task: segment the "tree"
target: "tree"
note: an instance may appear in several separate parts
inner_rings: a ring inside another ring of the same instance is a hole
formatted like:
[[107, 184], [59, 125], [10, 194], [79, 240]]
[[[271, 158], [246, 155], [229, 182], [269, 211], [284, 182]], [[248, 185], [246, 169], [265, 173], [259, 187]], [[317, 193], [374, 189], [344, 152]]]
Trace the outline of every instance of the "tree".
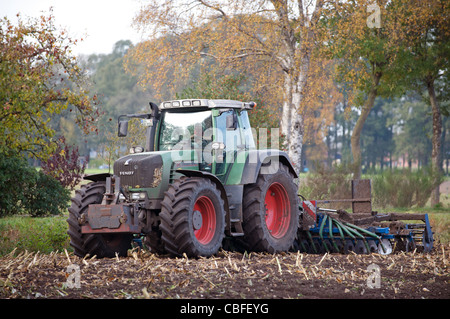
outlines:
[[413, 161], [417, 161], [418, 164], [425, 165], [431, 151], [430, 135], [431, 131], [431, 120], [429, 114], [427, 105], [417, 96], [408, 96], [402, 97], [401, 101], [398, 99], [394, 100], [391, 107], [395, 112], [390, 121], [396, 132], [393, 138], [395, 143], [395, 152], [397, 156], [402, 157], [407, 161], [410, 169]]
[[[331, 57], [341, 59], [341, 64], [338, 70], [339, 79], [354, 88], [356, 104], [361, 106], [361, 113], [352, 135], [352, 145], [353, 161], [361, 162], [360, 141], [361, 130], [377, 96], [393, 97], [403, 93], [412, 87], [414, 81], [420, 80], [426, 86], [433, 112], [434, 144], [432, 154], [434, 166], [438, 166], [439, 158], [439, 144], [441, 133], [440, 110], [434, 86], [435, 80], [440, 77], [448, 78], [449, 27], [448, 20], [450, 7], [447, 1], [436, 0], [418, 1], [399, 0], [395, 1], [377, 1], [377, 5], [371, 0], [354, 0], [350, 1], [326, 1], [323, 23], [327, 50]], [[355, 178], [360, 177], [360, 168], [355, 174]]]
[[[336, 74], [338, 81], [350, 88], [349, 103], [360, 107], [360, 115], [353, 129], [351, 140], [352, 155], [355, 166], [354, 178], [358, 179], [361, 175], [361, 147], [360, 142], [362, 129], [369, 114], [372, 109], [377, 96], [391, 97], [398, 95], [404, 91], [404, 87], [396, 84], [400, 76], [397, 67], [401, 51], [401, 38], [404, 33], [403, 22], [398, 22], [399, 16], [395, 2], [387, 1], [378, 1], [379, 6], [371, 0], [331, 1], [326, 2], [322, 22], [322, 40], [325, 45], [323, 52], [331, 58], [338, 60]], [[399, 37], [391, 37], [394, 32]]]
[[335, 113], [336, 109], [341, 103], [344, 97], [343, 93], [333, 78], [334, 62], [323, 59], [317, 54], [320, 52], [315, 52], [312, 57], [310, 65], [310, 69], [306, 86], [305, 91], [313, 94], [305, 94], [304, 103], [309, 106], [302, 112], [305, 118], [304, 137], [305, 150], [302, 160], [304, 165], [307, 161], [314, 162], [319, 162], [327, 158], [329, 165], [332, 162], [329, 157], [331, 152], [326, 153], [326, 146], [329, 145], [330, 137], [330, 125], [336, 122]]
[[[117, 120], [119, 115], [143, 112], [149, 113], [149, 101], [154, 100], [153, 96], [147, 92], [137, 83], [137, 79], [123, 69], [124, 55], [134, 46], [130, 40], [119, 40], [114, 45], [112, 52], [108, 54], [94, 54], [81, 57], [82, 66], [90, 76], [92, 83], [92, 90], [97, 92], [98, 101], [102, 104], [102, 113], [96, 124], [98, 129], [103, 134], [91, 134], [85, 138], [85, 142], [84, 146], [90, 150], [94, 150], [100, 154], [100, 159], [110, 164], [121, 155], [125, 154], [119, 151], [119, 148], [128, 144], [128, 138], [117, 138]], [[67, 142], [71, 141], [67, 138]], [[129, 146], [126, 149], [128, 152]]]
[[142, 85], [150, 87], [161, 95], [163, 89], [169, 90], [171, 98], [185, 84], [190, 76], [206, 72], [228, 72], [233, 71], [243, 73], [252, 84], [253, 90], [265, 98], [267, 105], [281, 106], [281, 134], [290, 137], [286, 140], [288, 153], [297, 170], [300, 168], [305, 124], [304, 113], [306, 109], [305, 98], [307, 93], [315, 93], [305, 91], [309, 73], [315, 35], [315, 27], [318, 21], [322, 0], [314, 1], [261, 0], [255, 1], [231, 0], [224, 1], [208, 0], [197, 0], [181, 3], [177, 1], [165, 0], [146, 5], [141, 10], [135, 19], [136, 26], [148, 34], [149, 40], [139, 44], [127, 54], [127, 69], [139, 77]]
[[55, 148], [53, 141], [54, 131], [48, 124], [52, 117], [66, 109], [75, 110], [77, 123], [85, 133], [95, 130], [94, 124], [99, 113], [96, 96], [89, 96], [86, 76], [79, 67], [76, 59], [71, 52], [71, 48], [79, 41], [71, 39], [65, 30], [59, 30], [54, 23], [54, 18], [51, 12], [48, 16], [23, 21], [19, 14], [17, 26], [6, 18], [0, 19], [0, 136], [0, 153], [16, 155], [25, 153], [45, 160]]
[[449, 56], [450, 48], [450, 27], [449, 23], [450, 13], [450, 2], [441, 0], [411, 1], [401, 0], [397, 10], [404, 15], [406, 33], [402, 40], [407, 50], [406, 58], [403, 60], [407, 67], [414, 66], [410, 71], [405, 73], [404, 80], [421, 91], [425, 87], [432, 110], [432, 143], [431, 160], [435, 182], [435, 188], [431, 197], [431, 205], [435, 207], [439, 202], [440, 197], [439, 190], [440, 178], [442, 174], [442, 156], [441, 152], [442, 130], [442, 113], [447, 117], [450, 110], [441, 108], [439, 101], [439, 95], [448, 99], [448, 86], [450, 82], [449, 70], [450, 66]]
[[361, 143], [362, 149], [362, 157], [365, 168], [367, 169], [376, 167], [377, 162], [380, 162], [381, 171], [384, 167], [386, 157], [391, 157], [394, 147], [392, 125], [388, 121], [392, 116], [391, 112], [392, 108], [388, 99], [376, 98], [373, 108], [366, 121], [361, 134], [362, 139]]

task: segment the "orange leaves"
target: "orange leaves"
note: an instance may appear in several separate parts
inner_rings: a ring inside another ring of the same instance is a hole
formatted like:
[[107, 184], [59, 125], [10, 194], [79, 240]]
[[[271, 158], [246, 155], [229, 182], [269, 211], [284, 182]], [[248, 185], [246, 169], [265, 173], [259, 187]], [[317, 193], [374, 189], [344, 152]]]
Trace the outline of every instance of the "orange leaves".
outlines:
[[53, 136], [54, 131], [48, 124], [53, 114], [59, 114], [70, 105], [74, 106], [78, 112], [81, 124], [86, 127], [94, 122], [93, 114], [97, 112], [97, 100], [91, 100], [85, 87], [86, 79], [77, 64], [76, 58], [70, 55], [70, 47], [76, 42], [66, 37], [66, 31], [55, 26], [51, 11], [48, 16], [42, 16], [36, 19], [29, 19], [25, 22], [20, 18], [15, 26], [7, 18], [0, 20], [0, 83], [0, 135], [4, 136], [8, 133], [9, 139], [0, 139], [0, 149], [7, 148], [14, 152], [27, 151], [38, 157], [46, 157], [49, 151], [48, 140]]
[[333, 118], [335, 106], [343, 100], [342, 92], [340, 92], [336, 84], [333, 80], [334, 63], [330, 61], [314, 59], [310, 65], [309, 76], [309, 80], [305, 89], [303, 114], [305, 119], [305, 143], [322, 144], [327, 132], [327, 127], [335, 120]]
[[[126, 68], [139, 78], [141, 85], [154, 89], [157, 98], [172, 98], [191, 81], [196, 83], [202, 73], [223, 75], [232, 74], [244, 74], [250, 83], [245, 87], [250, 95], [258, 97], [273, 109], [273, 113], [277, 113], [282, 107], [282, 133], [289, 138], [289, 150], [294, 149], [300, 154], [304, 128], [303, 115], [311, 116], [313, 110], [320, 109], [321, 105], [318, 100], [333, 101], [329, 97], [325, 85], [328, 81], [316, 81], [317, 85], [310, 86], [311, 94], [305, 98], [308, 93], [305, 87], [309, 80], [309, 70], [313, 52], [317, 44], [316, 28], [319, 23], [319, 10], [309, 1], [289, 1], [200, 0], [191, 2], [160, 1], [143, 7], [135, 19], [135, 25], [148, 35], [149, 40], [128, 51], [126, 58]], [[317, 1], [318, 7], [322, 5], [322, 1]], [[302, 113], [307, 107], [309, 113]]]
[[188, 79], [199, 72], [225, 72], [242, 72], [251, 75], [257, 85], [265, 85], [276, 82], [273, 77], [273, 65], [281, 61], [279, 56], [283, 50], [281, 40], [277, 33], [281, 27], [269, 17], [273, 17], [273, 7], [260, 1], [249, 2], [245, 1], [228, 0], [230, 1], [201, 1], [185, 4], [163, 1], [157, 4], [150, 4], [142, 8], [134, 21], [135, 25], [148, 34], [150, 40], [139, 45], [126, 56], [126, 69], [139, 77], [141, 83], [145, 86], [149, 86], [158, 92], [167, 87], [172, 87], [171, 97], [185, 84]]

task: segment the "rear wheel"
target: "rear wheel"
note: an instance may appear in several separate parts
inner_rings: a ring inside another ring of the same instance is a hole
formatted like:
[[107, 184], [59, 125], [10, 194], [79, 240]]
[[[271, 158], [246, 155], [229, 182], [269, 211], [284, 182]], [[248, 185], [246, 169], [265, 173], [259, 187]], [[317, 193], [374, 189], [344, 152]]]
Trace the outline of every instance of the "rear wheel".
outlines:
[[289, 229], [289, 227], [291, 220], [291, 214], [294, 212], [291, 212], [290, 204], [287, 191], [283, 185], [277, 182], [273, 182], [269, 187], [266, 193], [264, 202], [266, 211], [265, 216], [265, 223], [267, 228], [272, 236], [273, 237], [278, 239], [284, 237]]
[[171, 254], [176, 256], [180, 256], [184, 253], [188, 256], [194, 257], [199, 256], [210, 256], [214, 254], [219, 250], [224, 236], [225, 226], [225, 218], [224, 201], [221, 197], [221, 193], [213, 182], [203, 178], [195, 177], [183, 177], [171, 184], [165, 194], [160, 215], [161, 220], [160, 229], [162, 233], [161, 237], [165, 250]]
[[244, 188], [244, 198], [243, 202], [244, 212], [244, 220], [243, 224], [244, 232], [244, 242], [246, 242], [250, 250], [259, 251], [267, 251], [271, 253], [279, 251], [287, 251], [292, 246], [296, 236], [299, 222], [298, 207], [297, 187], [293, 181], [294, 177], [290, 173], [286, 166], [280, 165], [279, 170], [273, 174], [259, 174], [256, 183], [248, 185]]
[[82, 214], [87, 212], [89, 205], [94, 204], [101, 204], [105, 190], [105, 182], [94, 182], [86, 185], [82, 185], [80, 189], [76, 191], [75, 197], [71, 199], [72, 203], [69, 209], [69, 217], [67, 221], [69, 225], [68, 234], [70, 237], [70, 244], [74, 249], [75, 256], [85, 257], [88, 253], [91, 257], [95, 255], [99, 258], [108, 257], [115, 257], [116, 253], [120, 256], [126, 256], [129, 248], [130, 250], [133, 234], [82, 234], [80, 225], [78, 221]]

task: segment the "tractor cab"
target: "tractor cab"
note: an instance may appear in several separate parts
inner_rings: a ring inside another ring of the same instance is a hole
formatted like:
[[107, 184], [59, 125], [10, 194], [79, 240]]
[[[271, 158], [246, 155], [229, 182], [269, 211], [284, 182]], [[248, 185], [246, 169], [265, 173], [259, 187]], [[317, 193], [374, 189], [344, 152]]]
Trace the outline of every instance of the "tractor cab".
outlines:
[[162, 102], [159, 107], [150, 102], [152, 112], [148, 114], [132, 114], [119, 116], [119, 125], [118, 136], [123, 137], [128, 134], [128, 121], [132, 118], [140, 118], [141, 125], [147, 127], [145, 146], [139, 145], [133, 145], [130, 149], [130, 153], [151, 152], [171, 152], [171, 158], [175, 164], [173, 169], [183, 169], [198, 170], [216, 175], [223, 183], [232, 164], [239, 160], [239, 154], [256, 148], [254, 138], [249, 119], [248, 112], [257, 105], [253, 102], [246, 103], [237, 101], [226, 100], [185, 99]]
[[255, 145], [247, 111], [252, 109], [255, 104], [224, 100], [178, 100], [166, 102], [160, 104], [161, 116], [155, 142], [155, 149], [159, 151], [177, 151], [174, 158], [179, 168], [184, 167], [193, 167], [199, 170], [214, 174], [222, 180], [228, 169], [235, 161], [239, 151], [254, 149]]

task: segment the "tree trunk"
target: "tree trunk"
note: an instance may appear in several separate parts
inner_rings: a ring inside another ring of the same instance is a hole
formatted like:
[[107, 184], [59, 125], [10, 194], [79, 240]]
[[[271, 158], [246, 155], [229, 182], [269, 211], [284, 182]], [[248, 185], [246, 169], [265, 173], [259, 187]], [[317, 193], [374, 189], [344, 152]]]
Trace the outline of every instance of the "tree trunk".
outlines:
[[289, 147], [289, 133], [291, 129], [291, 108], [292, 92], [291, 77], [287, 73], [284, 79], [283, 102], [281, 118], [280, 124], [281, 128], [281, 133], [285, 138], [284, 146], [288, 151]]
[[432, 125], [433, 129], [432, 140], [432, 152], [431, 156], [432, 168], [432, 172], [433, 174], [435, 187], [431, 195], [431, 206], [433, 207], [439, 203], [440, 199], [439, 183], [441, 174], [441, 146], [442, 122], [439, 105], [435, 95], [434, 80], [433, 79], [429, 80], [426, 80], [427, 87], [430, 99], [432, 110]]
[[361, 157], [360, 138], [363, 127], [366, 120], [370, 112], [373, 107], [375, 99], [377, 95], [377, 89], [379, 81], [381, 77], [381, 73], [375, 73], [373, 76], [373, 86], [369, 93], [368, 97], [362, 108], [361, 113], [356, 123], [352, 133], [351, 140], [352, 155], [353, 157], [354, 172], [353, 179], [360, 179], [362, 174], [361, 169]]
[[299, 16], [296, 22], [301, 27], [305, 27], [306, 31], [301, 33], [300, 37], [296, 38], [297, 31], [293, 28], [293, 20], [290, 21], [288, 3], [284, 1], [273, 0], [272, 3], [279, 18], [281, 29], [281, 34], [284, 52], [282, 59], [283, 63], [284, 81], [284, 99], [281, 122], [281, 131], [286, 139], [285, 145], [290, 159], [298, 174], [302, 165], [301, 166], [304, 128], [303, 109], [302, 105], [303, 101], [303, 89], [305, 88], [311, 60], [311, 46], [314, 42], [315, 34], [313, 26], [316, 25], [320, 17], [319, 10], [323, 5], [323, 0], [317, 0], [313, 11], [306, 14], [303, 8], [303, 1], [298, 1]]
[[303, 142], [303, 127], [304, 129], [303, 117], [300, 111], [300, 108], [302, 93], [301, 94], [302, 84], [299, 80], [293, 79], [290, 74], [285, 74], [284, 93], [284, 101], [281, 122], [281, 129], [282, 133], [285, 137], [285, 145], [289, 157], [297, 173], [299, 173], [301, 166], [301, 158]]
[[290, 143], [288, 151], [289, 158], [293, 164], [296, 171], [298, 174], [300, 171], [302, 158], [301, 158], [303, 143], [304, 123], [302, 114], [300, 113], [301, 93], [295, 92], [292, 98], [291, 119], [292, 123], [291, 125], [289, 137]]

